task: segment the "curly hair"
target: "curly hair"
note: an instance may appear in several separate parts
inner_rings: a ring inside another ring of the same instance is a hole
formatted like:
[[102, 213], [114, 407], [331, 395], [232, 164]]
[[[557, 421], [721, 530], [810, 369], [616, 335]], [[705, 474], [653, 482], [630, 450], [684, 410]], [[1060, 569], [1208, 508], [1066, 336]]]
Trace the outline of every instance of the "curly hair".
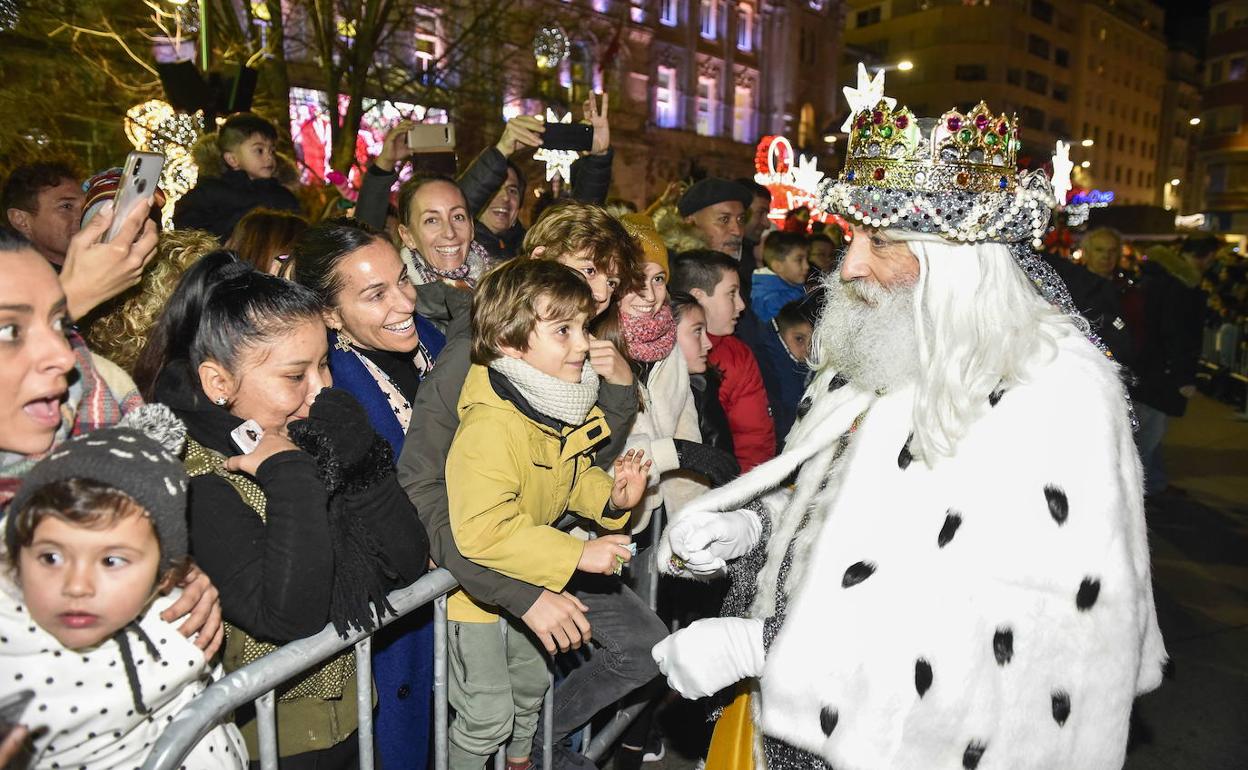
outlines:
[[203, 256], [220, 247], [216, 238], [207, 232], [195, 230], [171, 230], [160, 233], [156, 256], [146, 268], [139, 283], [103, 305], [88, 318], [85, 337], [91, 350], [111, 360], [132, 374], [136, 360], [147, 341], [151, 329], [187, 268]]

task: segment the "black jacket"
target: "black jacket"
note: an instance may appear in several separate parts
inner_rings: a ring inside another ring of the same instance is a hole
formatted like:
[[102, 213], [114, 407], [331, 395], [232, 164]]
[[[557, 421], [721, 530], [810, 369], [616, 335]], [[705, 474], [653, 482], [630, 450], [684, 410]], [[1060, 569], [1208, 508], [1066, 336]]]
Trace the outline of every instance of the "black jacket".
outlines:
[[[265, 520], [261, 519], [228, 481], [219, 475], [203, 475], [191, 480], [188, 519], [192, 556], [217, 587], [224, 618], [258, 639], [281, 644], [319, 632], [329, 620], [335, 568], [328, 515], [329, 497], [312, 454], [300, 450], [281, 452], [262, 462], [254, 479], [264, 492]], [[426, 570], [429, 541], [393, 473], [388, 473], [366, 488], [348, 494], [346, 505], [366, 522], [382, 547], [385, 558], [401, 577], [387, 581], [393, 589], [412, 582]], [[156, 385], [156, 400], [169, 406], [187, 427], [189, 437], [205, 447], [229, 456], [238, 454], [228, 434], [243, 421], [208, 400], [185, 363], [174, 362], [161, 373]]]
[[[1179, 391], [1181, 387], [1195, 384], [1202, 343], [1203, 327], [1207, 303], [1206, 295], [1198, 286], [1199, 274], [1176, 255], [1168, 267], [1155, 260], [1143, 261], [1136, 297], [1131, 300], [1141, 305], [1142, 327], [1136, 335], [1135, 370], [1139, 381], [1132, 390], [1132, 397], [1171, 416], [1183, 416], [1188, 402]], [[1186, 281], [1175, 276], [1181, 273]]]
[[[173, 219], [175, 228], [205, 230], [215, 235], [223, 242], [228, 239], [239, 220], [251, 210], [261, 207], [300, 213], [300, 206], [295, 196], [275, 179], [253, 180], [242, 170], [230, 170], [218, 177], [201, 178], [197, 185], [177, 202]], [[384, 227], [384, 209], [382, 223]]]
[[1117, 286], [1112, 282], [1088, 270], [1084, 267], [1057, 256], [1044, 253], [1043, 258], [1063, 280], [1069, 291], [1076, 308], [1101, 338], [1120, 365], [1134, 373], [1135, 367], [1135, 353], [1133, 341], [1126, 322]]
[[708, 369], [705, 373], [689, 375], [691, 390], [697, 412], [702, 443], [735, 456], [733, 441], [727, 417], [719, 398], [719, 389], [720, 377], [714, 369]]

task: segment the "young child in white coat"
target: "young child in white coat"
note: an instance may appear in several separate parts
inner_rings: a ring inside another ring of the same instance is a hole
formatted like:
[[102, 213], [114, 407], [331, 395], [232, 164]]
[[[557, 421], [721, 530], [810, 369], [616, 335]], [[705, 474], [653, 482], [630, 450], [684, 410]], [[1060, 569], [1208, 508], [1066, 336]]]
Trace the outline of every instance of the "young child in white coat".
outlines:
[[[159, 614], [177, 599], [176, 583], [188, 566], [185, 510], [188, 479], [180, 461], [165, 447], [180, 448], [186, 431], [165, 407], [147, 405], [116, 426], [71, 439], [30, 470], [12, 503], [4, 524], [9, 572], [0, 579], [0, 679], [6, 691], [33, 690], [33, 697], [20, 720], [33, 736], [25, 754], [12, 766], [35, 768], [132, 768], [141, 765], [176, 714], [207, 685], [211, 671], [202, 651]], [[181, 766], [187, 770], [241, 770], [248, 762], [241, 736], [233, 724], [218, 724], [197, 745]]]

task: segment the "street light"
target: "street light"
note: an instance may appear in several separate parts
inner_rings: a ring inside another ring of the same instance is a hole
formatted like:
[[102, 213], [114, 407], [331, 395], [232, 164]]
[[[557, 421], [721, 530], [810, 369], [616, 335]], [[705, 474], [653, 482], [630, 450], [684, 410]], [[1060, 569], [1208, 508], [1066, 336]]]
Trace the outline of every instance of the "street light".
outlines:
[[1170, 184], [1172, 187], [1176, 187], [1180, 185], [1181, 181], [1179, 178], [1174, 178], [1170, 180]]
[[1086, 148], [1094, 146], [1094, 140], [1090, 138], [1086, 138], [1081, 141], [1081, 146]]
[[1196, 126], [1200, 125], [1202, 119], [1198, 117], [1194, 117], [1189, 120], [1189, 125]]
[[913, 70], [914, 66], [913, 62], [907, 59], [899, 62], [896, 66], [897, 70], [904, 72], [907, 72]]
[[835, 144], [838, 138], [835, 134], [828, 134], [823, 136], [823, 142], [830, 144]]
[[1080, 167], [1085, 169], [1089, 168], [1091, 164], [1089, 160], [1085, 160], [1081, 162]]

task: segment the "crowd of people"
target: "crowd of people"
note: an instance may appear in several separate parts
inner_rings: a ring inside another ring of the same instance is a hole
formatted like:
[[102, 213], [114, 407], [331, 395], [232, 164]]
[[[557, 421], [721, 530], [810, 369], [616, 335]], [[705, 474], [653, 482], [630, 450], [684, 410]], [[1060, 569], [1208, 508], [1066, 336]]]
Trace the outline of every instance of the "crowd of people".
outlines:
[[[748, 767], [752, 750], [772, 768], [957, 765], [1108, 767], [1121, 760], [1131, 697], [1156, 685], [1164, 655], [1153, 612], [1138, 474], [1122, 384], [1063, 289], [1035, 278], [1004, 244], [954, 241], [939, 216], [885, 225], [849, 204], [844, 229], [770, 220], [771, 193], [748, 179], [674, 183], [653, 203], [607, 200], [613, 159], [606, 106], [588, 101], [593, 147], [571, 167], [571, 194], [520, 222], [527, 186], [515, 153], [542, 145], [542, 123], [521, 115], [456, 177], [399, 174], [413, 154], [401, 122], [368, 166], [350, 217], [310, 220], [276, 177], [276, 129], [255, 114], [231, 115], [215, 135], [222, 166], [176, 204], [172, 228], [161, 229], [158, 201], [132, 210], [110, 241], [117, 169], [81, 181], [72, 166], [44, 163], [15, 169], [5, 182], [0, 281], [0, 492], [9, 569], [0, 583], [0, 682], [33, 698], [4, 744], [3, 758], [37, 768], [138, 766], [172, 716], [210, 682], [322, 628], [373, 630], [391, 592], [442, 566], [460, 583], [448, 602], [449, 766], [480, 770], [502, 749], [509, 770], [533, 768], [542, 758], [541, 710], [554, 660], [554, 766], [590, 767], [570, 736], [610, 709], [639, 706], [615, 750], [614, 768], [632, 770], [662, 751], [653, 720], [668, 685], [687, 699], [721, 694], [709, 767]], [[420, 611], [378, 631], [373, 647], [376, 753], [383, 768], [427, 768], [432, 746], [434, 626]], [[317, 664], [276, 692], [280, 767], [353, 767], [359, 759], [355, 658], [350, 652]], [[184, 762], [187, 768], [239, 768], [259, 757], [255, 714], [243, 709], [213, 728]], [[680, 592], [677, 577], [730, 577], [721, 592]], [[1064, 394], [1081, 381], [1091, 394], [1075, 409]], [[1135, 396], [1142, 424], [1153, 401]], [[1016, 678], [1000, 677], [1017, 650]], [[1046, 730], [1034, 732], [1035, 700]]]

